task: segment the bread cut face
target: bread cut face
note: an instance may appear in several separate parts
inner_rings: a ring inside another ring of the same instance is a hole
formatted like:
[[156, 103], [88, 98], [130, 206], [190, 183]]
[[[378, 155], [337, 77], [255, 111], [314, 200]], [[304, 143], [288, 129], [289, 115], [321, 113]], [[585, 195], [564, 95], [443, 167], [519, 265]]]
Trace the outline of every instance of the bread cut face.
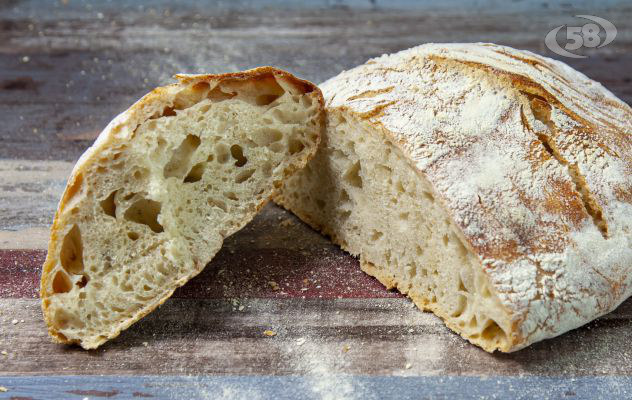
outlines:
[[201, 271], [219, 250], [224, 239], [248, 223], [288, 176], [303, 167], [316, 150], [324, 124], [322, 93], [315, 86], [277, 69], [263, 67], [242, 73], [219, 75], [181, 75], [177, 84], [155, 89], [112, 122], [76, 165], [59, 206], [52, 229], [47, 258], [43, 268], [41, 294], [45, 319], [52, 336], [60, 342], [76, 343], [87, 349], [96, 348], [165, 301], [175, 290]]
[[327, 112], [327, 129], [317, 154], [305, 169], [288, 180], [275, 200], [351, 253], [360, 257], [360, 267], [385, 285], [408, 295], [419, 307], [439, 315], [451, 329], [488, 351], [513, 351], [577, 327], [612, 310], [632, 294], [632, 109], [601, 86], [564, 64], [527, 52], [490, 44], [429, 44], [372, 60], [323, 83]]

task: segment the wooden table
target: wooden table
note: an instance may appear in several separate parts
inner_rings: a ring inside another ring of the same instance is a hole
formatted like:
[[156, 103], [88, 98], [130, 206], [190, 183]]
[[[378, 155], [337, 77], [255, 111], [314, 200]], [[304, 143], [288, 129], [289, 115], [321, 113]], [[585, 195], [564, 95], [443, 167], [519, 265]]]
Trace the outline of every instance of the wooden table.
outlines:
[[[546, 32], [564, 23], [577, 24], [574, 14], [594, 14], [608, 19], [620, 29], [614, 43], [586, 53], [590, 58], [564, 61], [602, 83], [630, 105], [632, 101], [632, 5], [623, 1], [580, 2], [567, 3], [479, 0], [474, 7], [457, 0], [421, 4], [404, 0], [319, 0], [306, 5], [285, 6], [278, 0], [225, 2], [201, 5], [193, 1], [155, 3], [118, 0], [107, 2], [1, 0], [0, 5], [0, 328], [0, 382], [1, 398], [26, 399], [73, 398], [327, 398], [572, 398], [632, 398], [632, 300], [587, 326], [512, 354], [488, 354], [470, 345], [444, 327], [438, 318], [413, 308], [410, 302], [360, 272], [358, 262], [279, 208], [270, 205], [243, 231], [231, 237], [213, 262], [162, 307], [96, 352], [53, 344], [47, 337], [38, 300], [40, 267], [45, 257], [48, 228], [72, 164], [109, 120], [152, 87], [168, 83], [173, 73], [226, 72], [267, 64], [285, 68], [317, 83], [371, 57], [431, 41], [490, 41], [552, 55], [543, 45]], [[274, 330], [277, 336], [264, 336], [264, 330]]]

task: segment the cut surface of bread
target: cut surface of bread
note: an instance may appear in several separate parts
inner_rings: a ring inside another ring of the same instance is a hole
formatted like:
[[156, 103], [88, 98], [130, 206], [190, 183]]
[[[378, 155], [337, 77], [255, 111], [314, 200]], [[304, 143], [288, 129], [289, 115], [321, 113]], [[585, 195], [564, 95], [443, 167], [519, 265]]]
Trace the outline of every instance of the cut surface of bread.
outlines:
[[275, 200], [351, 253], [360, 257], [360, 268], [386, 285], [408, 295], [419, 307], [439, 315], [451, 329], [487, 351], [515, 351], [537, 341], [558, 335], [613, 310], [632, 293], [632, 110], [603, 87], [562, 63], [530, 53], [492, 44], [430, 44], [371, 60], [322, 84], [327, 110], [327, 129], [318, 152], [308, 166], [287, 181]]
[[78, 344], [87, 349], [96, 348], [164, 302], [175, 290], [201, 271], [220, 249], [224, 239], [248, 223], [288, 176], [304, 166], [316, 151], [324, 121], [322, 94], [318, 88], [283, 71], [268, 66], [240, 73], [217, 75], [180, 75], [176, 84], [154, 90], [110, 123], [76, 165], [60, 203], [52, 229], [47, 258], [43, 268], [41, 291], [43, 311], [51, 335], [60, 342]]

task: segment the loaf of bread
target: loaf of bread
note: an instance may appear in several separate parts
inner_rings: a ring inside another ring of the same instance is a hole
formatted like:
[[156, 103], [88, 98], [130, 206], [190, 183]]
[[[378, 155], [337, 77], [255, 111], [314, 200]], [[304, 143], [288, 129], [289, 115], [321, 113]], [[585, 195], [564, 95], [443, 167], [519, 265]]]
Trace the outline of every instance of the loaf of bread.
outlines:
[[78, 344], [87, 349], [96, 348], [163, 303], [175, 290], [201, 271], [219, 250], [224, 239], [248, 223], [288, 176], [304, 166], [316, 151], [324, 125], [324, 103], [319, 88], [284, 71], [263, 67], [241, 73], [218, 75], [178, 75], [178, 83], [155, 89], [111, 122], [75, 166], [56, 213], [41, 282], [41, 293], [44, 316], [51, 335], [59, 342]]
[[421, 309], [433, 311], [453, 330], [485, 350], [509, 352], [575, 328], [611, 311], [632, 294], [632, 110], [602, 86], [562, 63], [527, 52], [490, 44], [429, 44], [377, 58], [333, 78], [320, 86], [325, 94], [328, 126], [316, 157], [300, 172], [288, 180], [275, 200], [354, 255], [359, 255], [361, 268], [387, 286], [408, 295]]

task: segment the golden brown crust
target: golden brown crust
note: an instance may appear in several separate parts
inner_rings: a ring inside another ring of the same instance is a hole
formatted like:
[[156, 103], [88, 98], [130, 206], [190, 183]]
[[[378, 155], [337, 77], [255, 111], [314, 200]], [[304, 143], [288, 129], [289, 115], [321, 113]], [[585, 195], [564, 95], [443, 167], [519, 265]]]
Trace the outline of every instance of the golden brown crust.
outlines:
[[[224, 82], [237, 80], [246, 81], [260, 80], [272, 76], [283, 79], [299, 93], [311, 94], [312, 99], [318, 102], [320, 126], [324, 128], [324, 101], [321, 90], [313, 83], [298, 78], [288, 72], [271, 67], [265, 66], [242, 72], [219, 74], [191, 75], [176, 75], [178, 83], [156, 88], [114, 119], [102, 132], [91, 147], [84, 153], [75, 166], [69, 178], [67, 186], [62, 196], [52, 224], [47, 256], [42, 269], [40, 292], [44, 317], [50, 335], [57, 343], [80, 344], [87, 349], [95, 348], [104, 342], [117, 336], [125, 329], [164, 303], [173, 293], [176, 288], [182, 285], [200, 272], [206, 266], [198, 263], [194, 272], [176, 282], [176, 286], [152, 304], [142, 309], [119, 325], [100, 342], [92, 344], [81, 343], [77, 340], [70, 340], [57, 330], [48, 311], [50, 301], [47, 289], [50, 285], [51, 273], [58, 261], [56, 251], [61, 232], [59, 226], [64, 211], [73, 200], [82, 182], [83, 174], [101, 151], [118, 143], [124, 142], [133, 136], [137, 127], [152, 116], [161, 115], [166, 104], [170, 102], [169, 96], [178, 88], [201, 82], [217, 84]], [[315, 147], [283, 171], [282, 181], [304, 166], [316, 151]], [[264, 198], [256, 207], [257, 212], [270, 200]], [[275, 182], [275, 186], [280, 186], [281, 182]]]

